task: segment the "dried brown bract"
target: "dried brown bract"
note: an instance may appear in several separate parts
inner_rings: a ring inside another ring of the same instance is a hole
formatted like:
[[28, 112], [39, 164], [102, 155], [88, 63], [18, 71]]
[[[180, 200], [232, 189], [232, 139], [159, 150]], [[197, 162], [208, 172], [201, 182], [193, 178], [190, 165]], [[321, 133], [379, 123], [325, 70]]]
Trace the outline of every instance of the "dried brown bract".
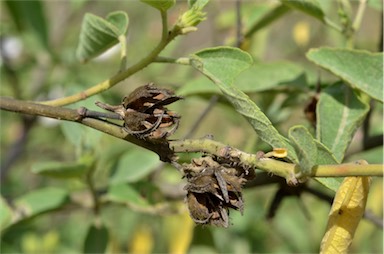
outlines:
[[114, 106], [99, 102], [96, 103], [96, 105], [106, 110], [114, 112], [120, 115], [122, 120], [124, 120], [124, 126], [128, 133], [136, 136], [140, 138], [160, 139], [168, 137], [176, 131], [179, 123], [180, 116], [164, 107], [178, 100], [182, 99], [182, 97], [176, 96], [173, 91], [166, 89], [156, 87], [153, 83], [151, 83], [136, 89], [129, 95], [125, 97], [120, 105]]
[[243, 213], [244, 203], [242, 196], [242, 187], [246, 181], [254, 177], [254, 171], [245, 169], [237, 164], [234, 168], [230, 163], [220, 163], [214, 158], [208, 156], [192, 160], [191, 164], [184, 164], [183, 169], [188, 182], [184, 189], [187, 191], [186, 201], [189, 209], [190, 215], [196, 224], [207, 224], [225, 227], [229, 226], [229, 208], [235, 209]]

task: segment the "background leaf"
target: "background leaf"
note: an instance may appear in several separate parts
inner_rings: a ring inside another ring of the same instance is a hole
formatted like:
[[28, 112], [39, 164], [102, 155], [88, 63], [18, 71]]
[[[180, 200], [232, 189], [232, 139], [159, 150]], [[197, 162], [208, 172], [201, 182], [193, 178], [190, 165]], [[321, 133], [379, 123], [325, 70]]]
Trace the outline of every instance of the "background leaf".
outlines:
[[322, 21], [324, 21], [324, 13], [320, 7], [320, 6], [316, 0], [303, 0], [297, 1], [285, 0], [281, 0], [282, 3], [294, 9], [301, 11], [318, 19]]
[[157, 1], [149, 0], [141, 0], [141, 2], [145, 3], [161, 11], [165, 11], [172, 7], [175, 4], [176, 0], [155, 0]]
[[252, 59], [248, 54], [236, 48], [224, 47], [219, 47], [202, 50], [196, 53], [191, 56], [192, 60], [192, 66], [209, 78], [218, 86], [225, 96], [231, 103], [237, 111], [245, 117], [263, 141], [274, 147], [283, 147], [288, 149], [288, 157], [293, 161], [297, 162], [297, 158], [294, 149], [284, 137], [279, 134], [270, 121], [254, 102], [244, 93], [234, 86], [232, 84], [235, 77], [252, 64]]
[[36, 174], [39, 174], [45, 176], [60, 178], [67, 178], [80, 177], [84, 175], [88, 170], [90, 165], [88, 164], [90, 163], [78, 162], [70, 162], [64, 163], [66, 162], [49, 161], [51, 162], [41, 162], [35, 163], [32, 167], [31, 171]]
[[[297, 65], [289, 62], [281, 61], [282, 62], [266, 63], [256, 63], [252, 65], [239, 76], [235, 79], [235, 86], [242, 91], [246, 93], [251, 93], [264, 91], [274, 89], [282, 88], [286, 86], [290, 88], [297, 86], [305, 85], [305, 81], [303, 75], [303, 69]], [[215, 93], [219, 93], [220, 91], [217, 86], [212, 86], [210, 81], [204, 78], [200, 77], [187, 82], [187, 83], [179, 89], [178, 93], [185, 96], [194, 94]]]
[[320, 96], [317, 108], [317, 139], [330, 149], [339, 163], [343, 160], [344, 154], [352, 139], [354, 134], [362, 122], [369, 109], [368, 104], [358, 97], [352, 89], [340, 83], [324, 89]]
[[290, 11], [292, 9], [283, 4], [282, 5], [278, 5], [272, 8], [267, 12], [259, 19], [256, 21], [245, 35], [245, 37], [249, 37], [252, 34], [265, 27], [269, 25]]
[[76, 52], [77, 57], [81, 62], [85, 62], [99, 55], [119, 42], [118, 37], [122, 35], [126, 32], [129, 23], [127, 14], [121, 11], [117, 12], [114, 12], [108, 15], [106, 20], [102, 18], [89, 13], [85, 14], [82, 24], [79, 43]]
[[12, 224], [13, 217], [13, 213], [12, 208], [11, 208], [3, 197], [0, 197], [0, 231], [2, 231], [7, 227]]
[[146, 176], [154, 170], [156, 169], [160, 162], [157, 154], [147, 151], [140, 149], [132, 149], [123, 155], [120, 159], [115, 172], [112, 176], [110, 182], [113, 184], [121, 183], [134, 182], [141, 179]]
[[383, 68], [383, 53], [372, 53], [362, 50], [339, 49], [333, 48], [320, 48], [318, 49], [311, 49], [307, 54], [307, 58], [323, 68], [324, 68], [348, 82], [351, 87], [362, 91], [377, 100], [383, 102], [383, 76], [382, 72]]
[[307, 173], [311, 172], [312, 167], [316, 164], [317, 160], [317, 147], [315, 142], [312, 136], [307, 129], [303, 126], [294, 126], [289, 129], [289, 139], [291, 140], [291, 144], [293, 144], [295, 150], [298, 157], [300, 168], [303, 173]]
[[66, 190], [60, 188], [54, 187], [47, 187], [45, 188], [38, 189], [28, 193], [15, 200], [15, 203], [18, 210], [21, 209], [23, 212], [23, 216], [27, 217], [31, 217], [41, 213], [46, 212], [50, 210], [56, 209], [64, 205], [67, 200], [68, 194]]
[[84, 244], [83, 252], [86, 253], [92, 254], [97, 253], [105, 253], [107, 247], [108, 241], [108, 231], [106, 227], [102, 225], [100, 226], [91, 225], [89, 229], [88, 230]]
[[48, 28], [45, 15], [44, 6], [42, 2], [37, 0], [21, 1], [15, 1], [9, 0], [4, 2], [8, 8], [9, 12], [12, 16], [13, 20], [20, 31], [27, 29], [31, 30], [41, 44], [45, 49], [50, 49], [49, 44]]
[[146, 199], [143, 198], [134, 188], [127, 184], [123, 183], [118, 183], [120, 184], [115, 184], [110, 186], [108, 190], [107, 199], [114, 202], [119, 203], [125, 203], [134, 204], [134, 205], [143, 207], [144, 206], [148, 206], [149, 204]]

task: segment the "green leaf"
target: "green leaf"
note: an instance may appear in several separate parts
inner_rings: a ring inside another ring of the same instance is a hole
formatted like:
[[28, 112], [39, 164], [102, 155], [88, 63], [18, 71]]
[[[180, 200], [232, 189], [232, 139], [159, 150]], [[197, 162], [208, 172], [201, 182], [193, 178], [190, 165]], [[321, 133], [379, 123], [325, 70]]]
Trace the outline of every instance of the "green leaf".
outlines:
[[13, 218], [13, 213], [12, 208], [11, 208], [3, 197], [0, 197], [0, 231], [2, 231], [10, 225], [12, 224]]
[[17, 210], [22, 210], [20, 211], [26, 218], [31, 217], [39, 214], [45, 212], [58, 208], [62, 206], [66, 203], [68, 196], [68, 192], [63, 189], [55, 187], [46, 187], [30, 192], [19, 198], [15, 202]]
[[122, 183], [124, 184], [120, 184], [110, 185], [110, 186], [108, 190], [107, 199], [113, 202], [120, 203], [127, 203], [142, 207], [149, 206], [149, 204], [146, 199], [145, 199], [138, 193], [139, 192], [129, 185]]
[[293, 148], [289, 143], [289, 141], [279, 134], [270, 121], [254, 102], [244, 93], [234, 86], [232, 86], [233, 81], [241, 72], [250, 67], [252, 63], [252, 59], [249, 54], [236, 48], [226, 47], [217, 47], [203, 50], [191, 55], [191, 60], [192, 66], [213, 81], [220, 89], [228, 100], [234, 107], [237, 111], [245, 117], [263, 141], [276, 148], [287, 148], [288, 152], [288, 156], [292, 161], [297, 162], [296, 154]]
[[303, 126], [294, 126], [289, 129], [289, 139], [291, 140], [291, 144], [293, 145], [299, 160], [299, 164], [302, 172], [305, 173], [309, 173], [314, 165], [316, 165], [317, 157], [317, 147], [315, 142], [312, 136], [307, 129]]
[[149, 5], [161, 11], [166, 11], [172, 7], [175, 3], [177, 1], [173, 0], [140, 0], [140, 1]]
[[107, 15], [106, 20], [115, 27], [118, 31], [117, 35], [120, 36], [120, 35], [124, 35], [127, 31], [129, 23], [129, 19], [127, 14], [125, 12], [121, 11], [115, 11], [117, 12], [112, 12]]
[[42, 1], [35, 0], [25, 1], [13, 1], [9, 0], [5, 2], [11, 15], [13, 20], [20, 31], [27, 29], [33, 32], [36, 37], [43, 47], [49, 50], [48, 28], [45, 16], [44, 7]]
[[277, 5], [264, 14], [261, 18], [256, 21], [245, 35], [246, 39], [248, 37], [259, 30], [267, 26], [277, 20], [284, 15], [290, 11], [290, 8], [285, 5]]
[[328, 70], [337, 76], [348, 82], [351, 87], [362, 91], [377, 100], [383, 102], [383, 77], [382, 73], [383, 67], [383, 53], [371, 53], [367, 51], [346, 49], [328, 48], [321, 48], [317, 49], [311, 49], [307, 54], [307, 58], [323, 68]]
[[317, 134], [316, 132], [317, 139], [321, 141], [332, 152], [339, 163], [343, 160], [345, 152], [349, 145], [356, 131], [361, 124], [369, 109], [369, 105], [356, 95], [352, 89], [340, 83], [338, 83], [327, 88], [321, 93], [317, 107]]
[[[319, 141], [315, 140], [315, 141], [317, 148], [317, 165], [327, 165], [338, 164], [337, 160], [336, 159], [330, 150], [321, 143]], [[328, 178], [322, 177], [318, 177], [314, 179], [319, 182], [328, 188], [336, 192], [344, 178], [342, 177], [333, 177], [335, 178], [327, 177]]]
[[281, 0], [281, 2], [285, 5], [289, 6], [291, 8], [298, 10], [316, 18], [322, 21], [324, 21], [324, 13], [321, 8], [319, 4], [316, 0], [302, 0], [298, 1], [286, 0]]
[[88, 253], [92, 254], [97, 253], [106, 253], [106, 251], [108, 243], [108, 239], [109, 237], [107, 228], [103, 225], [91, 225], [88, 230], [85, 240], [84, 244], [83, 253]]
[[[303, 69], [297, 65], [290, 62], [276, 62], [274, 63], [260, 63], [254, 64], [248, 69], [243, 72], [236, 80], [236, 87], [246, 93], [251, 93], [265, 91], [276, 88], [280, 88], [287, 85], [289, 88], [305, 83], [303, 79]], [[179, 95], [188, 95], [210, 93], [219, 93], [220, 91], [217, 87], [210, 85], [210, 81], [204, 78], [197, 78], [188, 82], [178, 90]]]
[[111, 184], [123, 183], [134, 182], [139, 180], [143, 178], [153, 171], [159, 164], [159, 160], [158, 156], [154, 153], [145, 150], [137, 149], [132, 149], [123, 155], [120, 159], [118, 163], [116, 171], [113, 175], [110, 180]]
[[188, 0], [188, 5], [190, 10], [193, 7], [201, 10], [202, 9], [206, 6], [205, 5], [209, 3], [209, 0]]
[[127, 31], [129, 22], [127, 14], [124, 12], [119, 11], [111, 13], [107, 16], [107, 20], [97, 16], [89, 13], [85, 14], [82, 24], [79, 43], [76, 52], [77, 57], [81, 62], [85, 62], [99, 55], [119, 42], [119, 36], [123, 36]]
[[39, 162], [32, 165], [31, 171], [36, 174], [40, 174], [40, 175], [58, 178], [69, 178], [80, 177], [84, 175], [88, 170], [92, 161], [86, 162], [64, 162], [50, 161], [48, 162]]

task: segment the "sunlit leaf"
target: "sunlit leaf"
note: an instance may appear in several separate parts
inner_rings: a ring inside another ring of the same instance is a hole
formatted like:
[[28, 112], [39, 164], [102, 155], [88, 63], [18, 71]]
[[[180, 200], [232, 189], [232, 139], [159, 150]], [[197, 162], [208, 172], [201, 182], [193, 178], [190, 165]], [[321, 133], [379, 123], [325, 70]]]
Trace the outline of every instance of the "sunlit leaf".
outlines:
[[113, 184], [121, 183], [134, 182], [139, 180], [146, 176], [154, 170], [155, 170], [157, 165], [159, 165], [159, 160], [158, 156], [154, 153], [147, 151], [139, 149], [131, 149], [121, 157], [118, 163], [116, 171], [111, 178], [110, 182]]
[[351, 88], [340, 83], [324, 89], [321, 93], [317, 108], [317, 139], [330, 149], [339, 163], [343, 160], [344, 154], [350, 143], [357, 129], [358, 129], [369, 109], [368, 103], [363, 101]]
[[320, 253], [348, 253], [348, 249], [353, 239], [357, 227], [364, 213], [366, 203], [369, 190], [370, 181], [371, 181], [370, 177], [346, 177], [338, 190], [334, 199], [332, 207], [329, 214], [327, 229], [322, 241], [321, 246]]
[[293, 161], [297, 162], [295, 151], [287, 139], [280, 135], [278, 131], [275, 129], [270, 121], [254, 102], [244, 93], [232, 84], [234, 80], [241, 72], [250, 67], [252, 63], [252, 59], [249, 54], [239, 49], [227, 47], [219, 47], [215, 48], [211, 48], [200, 51], [191, 56], [192, 62], [192, 66], [205, 75], [219, 87], [229, 102], [233, 105], [236, 110], [246, 118], [262, 140], [275, 148], [287, 148], [288, 152], [288, 157]]
[[307, 54], [307, 58], [323, 68], [328, 70], [339, 77], [348, 82], [351, 87], [362, 91], [377, 100], [383, 102], [383, 53], [371, 53], [367, 51], [347, 49], [329, 48], [319, 48], [317, 49], [311, 49]]
[[115, 184], [110, 186], [108, 190], [107, 199], [113, 202], [120, 203], [127, 203], [142, 207], [144, 206], [148, 206], [149, 204], [146, 199], [143, 198], [134, 188], [127, 184], [121, 183], [123, 184]]
[[[265, 91], [273, 89], [278, 89], [286, 86], [290, 88], [300, 85], [304, 85], [303, 69], [297, 65], [289, 62], [277, 62], [273, 63], [260, 63], [254, 64], [248, 69], [244, 71], [241, 75], [236, 78], [234, 86], [246, 93], [251, 93]], [[218, 87], [210, 85], [211, 82], [205, 78], [200, 77], [189, 81], [178, 90], [178, 93], [185, 96], [189, 95], [211, 93], [220, 93], [220, 89]]]

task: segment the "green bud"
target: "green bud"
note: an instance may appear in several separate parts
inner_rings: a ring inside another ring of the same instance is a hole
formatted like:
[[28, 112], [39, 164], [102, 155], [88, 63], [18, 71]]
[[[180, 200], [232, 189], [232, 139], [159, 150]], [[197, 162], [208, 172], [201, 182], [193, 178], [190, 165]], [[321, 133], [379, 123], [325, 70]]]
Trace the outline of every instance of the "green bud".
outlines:
[[184, 34], [190, 32], [198, 30], [194, 28], [197, 25], [202, 21], [206, 19], [206, 13], [205, 13], [201, 11], [202, 7], [195, 5], [194, 4], [191, 8], [180, 16], [176, 24], [181, 34]]

